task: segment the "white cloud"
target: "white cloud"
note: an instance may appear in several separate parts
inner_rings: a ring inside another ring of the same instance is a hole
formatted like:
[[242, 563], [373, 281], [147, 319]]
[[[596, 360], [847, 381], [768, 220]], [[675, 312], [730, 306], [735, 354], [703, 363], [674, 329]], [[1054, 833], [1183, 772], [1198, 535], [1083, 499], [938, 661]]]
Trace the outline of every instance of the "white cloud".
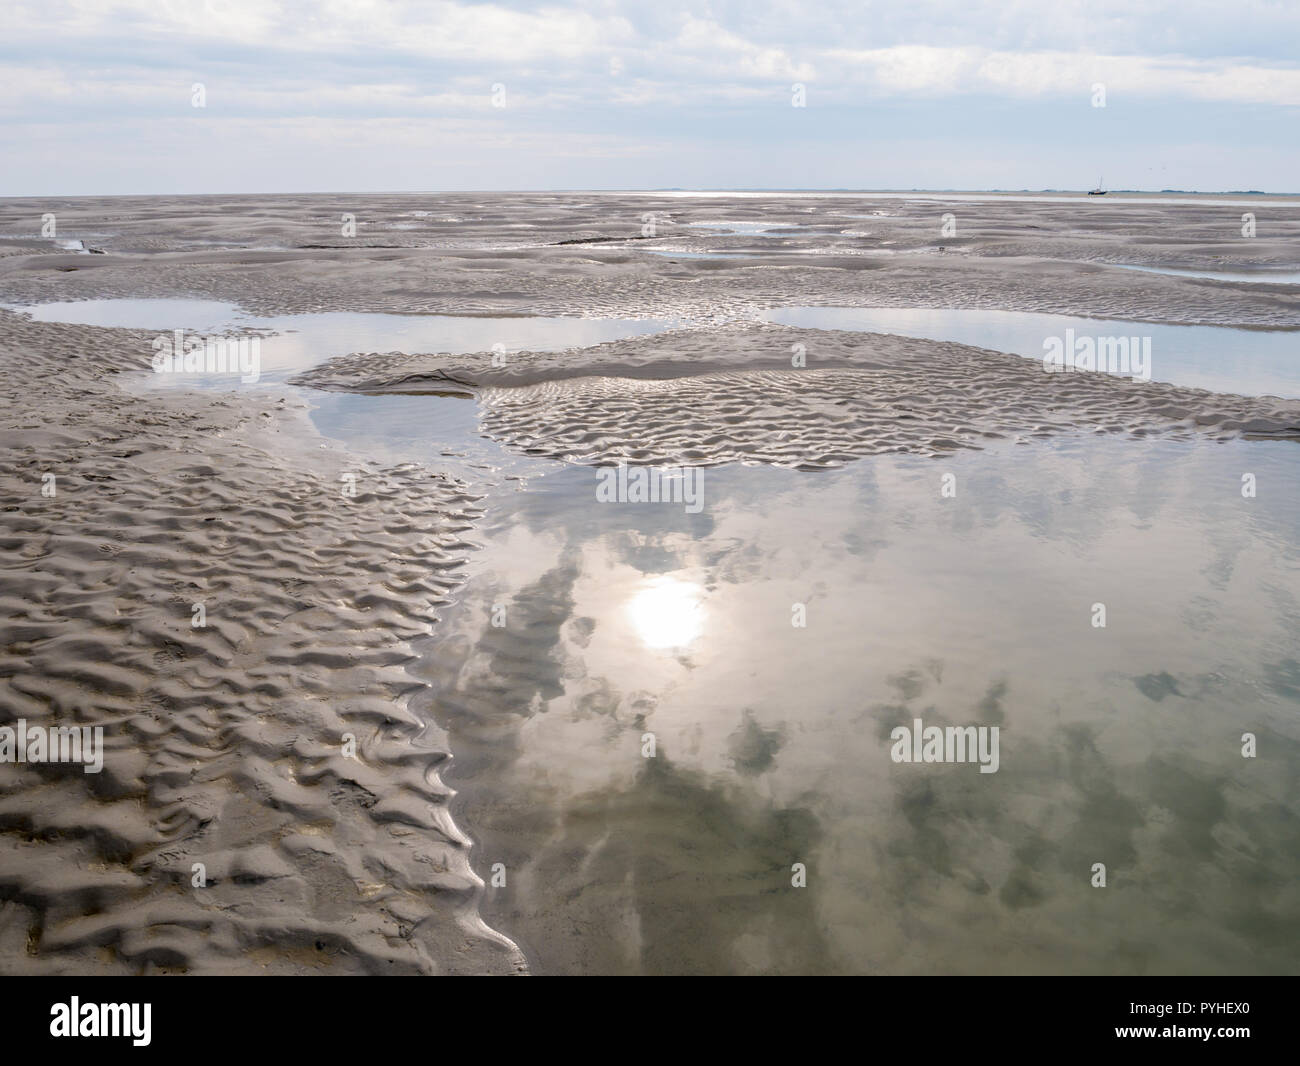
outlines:
[[723, 81], [729, 76], [805, 81], [815, 78], [815, 70], [811, 65], [793, 60], [782, 48], [758, 45], [730, 32], [714, 21], [703, 20], [687, 15], [674, 42], [674, 47], [689, 56], [695, 56], [705, 68], [696, 70], [697, 76], [711, 74], [706, 80]]
[[1300, 106], [1300, 69], [1228, 60], [1154, 56], [1094, 55], [1072, 52], [1002, 52], [977, 49], [902, 46], [868, 51], [831, 50], [825, 54], [850, 81], [865, 82], [880, 93], [951, 95], [980, 93], [1027, 97], [1074, 95], [1086, 99], [1094, 83], [1105, 83], [1109, 102], [1115, 102], [1118, 93], [1137, 97]]
[[555, 5], [526, 12], [492, 4], [462, 3], [440, 0], [431, 3], [391, 2], [384, 0], [315, 0], [301, 3], [288, 0], [209, 0], [200, 4], [178, 0], [55, 0], [49, 3], [20, 2], [6, 19], [9, 32], [20, 36], [52, 30], [56, 35], [151, 40], [201, 39], [216, 50], [236, 44], [301, 53], [322, 50], [369, 49], [432, 58], [489, 62], [522, 62], [548, 58], [574, 58], [623, 43], [633, 34], [631, 23], [620, 16], [597, 16], [582, 10]]
[[[636, 159], [637, 145], [653, 141], [665, 184], [688, 183], [676, 170], [697, 146], [701, 173], [753, 172], [752, 184], [768, 183], [791, 156], [791, 138], [807, 136], [804, 158], [833, 159], [865, 143], [881, 158], [894, 158], [917, 113], [970, 133], [960, 159], [975, 160], [1005, 114], [1020, 119], [1024, 182], [1039, 183], [1044, 166], [1034, 155], [1044, 137], [1060, 137], [1062, 154], [1104, 135], [1106, 152], [1146, 152], [1171, 118], [1184, 138], [1204, 135], [1199, 103], [1236, 108], [1217, 137], [1235, 139], [1243, 173], [1247, 151], [1278, 175], [1271, 185], [1293, 184], [1295, 141], [1272, 135], [1290, 116], [1261, 109], [1300, 106], [1300, 3], [1261, 0], [1093, 0], [891, 0], [657, 0], [567, 0], [537, 6], [522, 0], [8, 0], [0, 49], [0, 118], [6, 140], [6, 168], [33, 189], [61, 178], [56, 155], [37, 157], [57, 129], [97, 175], [118, 142], [141, 154], [150, 128], [224, 137], [237, 128], [275, 157], [286, 172], [344, 171], [353, 143], [427, 146], [434, 171], [460, 165], [473, 177], [473, 159], [517, 158], [523, 166], [554, 158]], [[539, 163], [533, 183], [584, 184], [580, 168], [545, 170]], [[1094, 123], [1088, 104], [1096, 81], [1107, 86], [1106, 123]], [[854, 158], [835, 181], [864, 181], [868, 164]], [[791, 109], [791, 84], [808, 84], [808, 108]], [[1164, 157], [1143, 165], [1152, 181], [1167, 182]], [[195, 80], [207, 86], [207, 109], [189, 107]], [[329, 154], [299, 159], [293, 145], [331, 146]], [[490, 107], [491, 86], [506, 84], [508, 108]], [[368, 159], [348, 159], [361, 181]], [[1000, 150], [991, 165], [1015, 167]], [[815, 180], [832, 180], [819, 164]]]

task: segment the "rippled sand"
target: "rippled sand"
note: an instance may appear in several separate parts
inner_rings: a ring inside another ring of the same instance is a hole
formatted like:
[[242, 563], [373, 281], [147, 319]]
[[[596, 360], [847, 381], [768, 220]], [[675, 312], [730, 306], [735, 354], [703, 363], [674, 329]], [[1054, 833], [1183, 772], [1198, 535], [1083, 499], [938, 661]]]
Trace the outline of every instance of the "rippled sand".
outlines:
[[[810, 469], [837, 465], [873, 453], [911, 451], [932, 455], [1005, 437], [1020, 441], [1077, 431], [1224, 439], [1239, 435], [1300, 438], [1300, 401], [1230, 395], [1088, 373], [1046, 373], [1040, 362], [968, 346], [882, 335], [748, 325], [674, 333], [588, 348], [579, 364], [570, 353], [516, 353], [504, 371], [464, 357], [366, 357], [332, 361], [298, 379], [324, 388], [414, 393], [479, 386], [484, 430], [528, 453], [572, 462], [711, 465], [733, 461], [757, 461]], [[801, 345], [809, 365], [793, 369], [789, 352]]]
[[[301, 405], [266, 396], [130, 397], [113, 380], [115, 370], [136, 366], [148, 335], [34, 323], [3, 313], [0, 333], [4, 402], [2, 666], [0, 694], [6, 723], [101, 725], [107, 749], [102, 774], [85, 775], [79, 766], [0, 764], [0, 964], [6, 972], [186, 971], [513, 972], [523, 963], [513, 944], [488, 931], [476, 915], [480, 882], [468, 863], [468, 841], [448, 816], [439, 770], [449, 753], [439, 732], [410, 711], [409, 640], [427, 633], [462, 564], [478, 500], [463, 487], [421, 469], [382, 468], [319, 449]], [[341, 471], [357, 473], [356, 496], [342, 496]], [[57, 496], [41, 497], [42, 474], [55, 473]], [[205, 866], [207, 887], [192, 888], [194, 862]], [[344, 734], [356, 737], [358, 758], [343, 757]], [[194, 603], [205, 606], [206, 627], [192, 628]]]
[[[1294, 267], [1300, 203], [1264, 198], [1235, 209], [1210, 199], [1197, 205], [1061, 203], [827, 197], [699, 199], [665, 195], [404, 195], [85, 199], [76, 201], [6, 200], [0, 207], [0, 234], [26, 239], [0, 240], [0, 289], [6, 299], [24, 303], [92, 297], [181, 295], [231, 301], [262, 314], [341, 310], [370, 311], [660, 316], [747, 312], [781, 304], [998, 308], [1156, 321], [1295, 326], [1300, 319], [1300, 294], [1291, 286], [1222, 283], [1129, 271], [1108, 264], [1169, 265], [1225, 270], [1242, 265]], [[33, 238], [43, 211], [58, 210], [60, 236], [81, 237], [102, 254], [66, 255]], [[637, 251], [645, 247], [757, 252], [755, 260], [674, 260]], [[780, 235], [729, 235], [692, 224], [731, 221], [787, 227]], [[1248, 208], [1258, 215], [1258, 237], [1242, 238], [1240, 215]], [[357, 237], [343, 238], [339, 221], [344, 212], [356, 214]], [[941, 237], [942, 215], [952, 212], [958, 235]], [[642, 238], [643, 215], [656, 217], [656, 237]]]

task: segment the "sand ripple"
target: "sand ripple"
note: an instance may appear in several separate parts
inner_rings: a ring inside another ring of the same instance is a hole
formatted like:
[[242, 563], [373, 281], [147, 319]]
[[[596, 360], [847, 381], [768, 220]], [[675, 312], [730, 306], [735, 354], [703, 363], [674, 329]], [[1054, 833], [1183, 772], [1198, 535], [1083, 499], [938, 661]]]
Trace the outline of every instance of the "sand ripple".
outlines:
[[[346, 207], [337, 196], [211, 197], [199, 212], [190, 206], [161, 209], [148, 199], [11, 200], [0, 206], [0, 235], [32, 237], [31, 220], [57, 208], [60, 228], [106, 254], [74, 255], [34, 240], [1, 242], [0, 291], [17, 301], [184, 295], [232, 302], [267, 315], [350, 310], [412, 313], [704, 317], [790, 305], [1007, 309], [1156, 322], [1300, 326], [1300, 292], [1294, 287], [1225, 284], [1117, 269], [1108, 264], [1143, 263], [1218, 268], [1272, 264], [1294, 268], [1300, 210], [1277, 202], [1259, 201], [1260, 236], [1242, 238], [1240, 210], [1220, 205], [1086, 204], [1069, 198], [1050, 203], [905, 201], [873, 198], [715, 198], [698, 202], [651, 194], [542, 196], [523, 194], [369, 195]], [[677, 259], [640, 250], [642, 244], [665, 250], [718, 250], [756, 257], [739, 259]], [[724, 233], [697, 225], [722, 218], [776, 227], [765, 236]], [[367, 222], [364, 237], [342, 238], [338, 212], [351, 209]], [[941, 215], [951, 208], [959, 223], [956, 237], [940, 237]], [[641, 242], [641, 219], [650, 213], [657, 219], [657, 238]]]
[[[417, 973], [515, 971], [523, 961], [512, 944], [488, 930], [476, 916], [481, 884], [468, 863], [468, 841], [452, 821], [439, 771], [449, 756], [442, 734], [407, 707], [419, 685], [404, 667], [457, 580], [477, 502], [459, 484], [416, 468], [344, 467], [359, 474], [355, 498], [342, 496], [337, 453], [304, 454], [301, 410], [275, 409], [274, 395], [130, 398], [115, 387], [103, 365], [137, 365], [145, 338], [119, 331], [37, 324], [3, 315], [0, 354], [5, 364], [0, 526], [3, 613], [0, 627], [0, 720], [102, 726], [107, 750], [102, 774], [84, 774], [79, 766], [0, 764], [0, 956], [9, 972], [234, 971]], [[40, 495], [45, 472], [57, 474], [57, 497]], [[207, 626], [192, 628], [194, 603], [205, 605]], [[207, 887], [192, 887], [194, 863], [206, 867]], [[343, 754], [344, 734], [356, 737], [357, 758]]]
[[[713, 330], [690, 330], [606, 344], [581, 353], [519, 353], [506, 369], [491, 369], [489, 356], [353, 357], [328, 364], [301, 377], [317, 387], [409, 392], [436, 391], [453, 383], [480, 390], [483, 431], [529, 454], [575, 462], [709, 465], [732, 461], [762, 462], [809, 469], [831, 467], [870, 454], [905, 451], [936, 455], [1001, 437], [1021, 441], [1079, 431], [1224, 439], [1242, 435], [1300, 437], [1300, 401], [1228, 395], [1152, 382], [1138, 383], [1102, 374], [1047, 374], [1036, 361], [962, 345], [885, 335], [736, 324]], [[802, 344], [808, 366], [792, 369], [790, 350]]]

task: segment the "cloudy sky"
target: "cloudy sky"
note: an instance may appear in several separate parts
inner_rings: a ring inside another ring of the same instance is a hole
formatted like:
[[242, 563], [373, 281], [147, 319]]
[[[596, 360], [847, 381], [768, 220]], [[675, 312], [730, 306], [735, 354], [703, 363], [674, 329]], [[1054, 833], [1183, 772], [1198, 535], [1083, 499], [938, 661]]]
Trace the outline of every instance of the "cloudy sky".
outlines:
[[730, 188], [1087, 188], [1103, 174], [1109, 188], [1300, 191], [1300, 3], [1295, 0], [996, 0], [752, 0], [532, 3], [408, 2], [404, 0], [6, 0], [0, 54], [0, 195], [491, 189]]

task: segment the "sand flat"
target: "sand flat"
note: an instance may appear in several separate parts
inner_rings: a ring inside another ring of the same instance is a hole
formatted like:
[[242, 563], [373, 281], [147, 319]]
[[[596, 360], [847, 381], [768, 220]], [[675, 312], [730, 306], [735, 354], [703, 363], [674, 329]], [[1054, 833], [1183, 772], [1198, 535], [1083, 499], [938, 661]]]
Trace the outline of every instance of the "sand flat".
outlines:
[[[221, 301], [254, 316], [335, 313], [659, 320], [655, 333], [553, 352], [513, 346], [506, 359], [425, 338], [396, 352], [382, 335], [347, 352], [300, 350], [293, 377], [249, 386], [143, 389], [156, 330], [64, 324], [0, 310], [3, 596], [0, 716], [103, 727], [108, 751], [102, 776], [71, 767], [0, 764], [0, 967], [6, 972], [518, 973], [607, 965], [632, 972], [682, 969], [762, 969], [775, 944], [858, 921], [861, 909], [845, 895], [801, 908], [775, 940], [760, 942], [652, 889], [643, 864], [708, 849], [703, 836], [660, 847], [664, 823], [636, 822], [637, 804], [713, 804], [761, 844], [729, 853], [725, 895], [754, 889], [754, 861], [774, 866], [823, 839], [798, 796], [774, 784], [763, 752], [784, 719], [728, 707], [725, 786], [717, 762], [685, 765], [690, 730], [674, 718], [683, 749], [628, 790], [558, 797], [546, 782], [582, 770], [563, 754], [593, 719], [631, 737], [670, 695], [648, 683], [624, 699], [568, 674], [585, 642], [615, 659], [630, 652], [601, 644], [601, 617], [573, 609], [582, 565], [548, 543], [519, 558], [524, 627], [496, 657], [466, 653], [475, 618], [438, 628], [464, 596], [490, 610], [492, 589], [467, 583], [490, 531], [493, 567], [509, 566], [512, 502], [540, 472], [616, 463], [781, 467], [785, 477], [861, 473], [876, 455], [911, 461], [1072, 444], [1101, 435], [1110, 447], [1265, 448], [1275, 486], [1296, 469], [1297, 400], [1082, 374], [1052, 376], [1019, 356], [951, 342], [774, 325], [758, 318], [775, 307], [985, 308], [1163, 323], [1300, 330], [1300, 288], [1126, 271], [1125, 263], [1200, 270], [1293, 269], [1300, 207], [1261, 200], [1261, 238], [1241, 239], [1236, 205], [953, 201], [959, 236], [939, 238], [943, 198], [572, 196], [458, 196], [120, 198], [0, 201], [0, 302], [10, 307], [117, 298]], [[875, 844], [931, 883], [934, 911], [905, 917], [945, 929], [984, 905], [1027, 913], [1051, 896], [1050, 930], [1071, 926], [1069, 897], [1035, 879], [1024, 858], [1054, 825], [1022, 826], [984, 809], [1005, 854], [988, 867], [936, 860], [922, 793], [904, 784], [868, 798], [905, 807]], [[1288, 659], [1276, 646], [1292, 623], [1295, 545], [1280, 522], [1241, 549], [1229, 524], [1206, 525], [1192, 572], [1209, 577], [1175, 617], [1206, 626], [1225, 557], [1283, 567], [1250, 585], [1268, 620], [1266, 715], [1292, 698]], [[404, 452], [413, 421], [383, 433], [384, 396], [409, 403], [453, 385], [472, 396], [488, 445], [472, 464], [439, 461], [439, 424]], [[1153, 835], [1173, 805], [1175, 857], [1208, 838], [1203, 824], [1184, 833], [1179, 797], [1217, 789], [1222, 775], [1204, 749], [1213, 692], [1197, 707], [1196, 764], [1154, 758], [1153, 792], [1129, 798]], [[613, 861], [583, 911], [577, 881], [545, 878], [573, 852], [605, 846], [583, 828], [542, 824], [562, 808], [589, 820], [604, 802], [648, 844], [640, 859]], [[1248, 913], [1219, 908], [1198, 919], [1209, 950], [1234, 961], [1295, 923], [1288, 899], [1253, 892]], [[1225, 899], [1234, 885], [1215, 848], [1275, 847], [1291, 830], [1265, 816], [1278, 797], [1272, 775], [1247, 791], [1204, 854]], [[919, 645], [871, 675], [870, 718], [931, 688]], [[834, 959], [838, 969], [960, 971], [971, 956], [917, 960], [896, 936]], [[372, 436], [324, 437], [308, 411], [327, 394], [371, 398]], [[1028, 733], [1086, 763], [1091, 735], [1047, 730], [1032, 699], [1016, 705]], [[615, 946], [576, 954], [553, 947], [559, 913], [590, 932], [620, 929]], [[653, 522], [610, 542], [650, 571], [670, 564]], [[1139, 973], [1150, 954], [1127, 931], [1088, 965]], [[1077, 774], [1085, 804], [1131, 783], [1135, 768], [1112, 753], [1100, 793], [1090, 769]], [[643, 213], [659, 216], [653, 251], [736, 252], [743, 260], [675, 259], [637, 249]], [[1149, 661], [1140, 693], [1195, 693], [1187, 673]], [[485, 885], [500, 854], [529, 880], [512, 904]], [[51, 208], [84, 253], [34, 238], [35, 220]], [[1223, 693], [1238, 699], [1250, 682], [1243, 654], [1225, 663]], [[539, 708], [554, 705], [581, 728], [547, 737]], [[1264, 724], [1289, 760], [1296, 742], [1281, 713]], [[901, 877], [875, 862], [845, 861], [846, 878]], [[764, 571], [745, 551], [725, 564], [738, 583]], [[947, 677], [962, 699], [998, 678]], [[576, 495], [556, 507], [578, 526], [589, 509]], [[736, 913], [762, 925], [775, 914], [750, 900]], [[1158, 958], [1176, 970], [1204, 963], [1192, 951]], [[868, 825], [866, 807], [816, 812]], [[358, 238], [339, 236], [341, 212], [357, 212]], [[520, 459], [510, 482], [490, 448]], [[1182, 868], [1171, 860], [1143, 872], [1156, 880]], [[1035, 763], [1034, 789], [1051, 776], [1048, 757]], [[955, 810], [963, 787], [935, 785]], [[807, 347], [808, 367], [789, 365], [793, 346]], [[1140, 669], [1100, 655], [1097, 670]], [[1188, 578], [1166, 575], [1157, 598]], [[1207, 465], [1225, 484], [1241, 472]], [[792, 968], [827, 962], [814, 951]]]

